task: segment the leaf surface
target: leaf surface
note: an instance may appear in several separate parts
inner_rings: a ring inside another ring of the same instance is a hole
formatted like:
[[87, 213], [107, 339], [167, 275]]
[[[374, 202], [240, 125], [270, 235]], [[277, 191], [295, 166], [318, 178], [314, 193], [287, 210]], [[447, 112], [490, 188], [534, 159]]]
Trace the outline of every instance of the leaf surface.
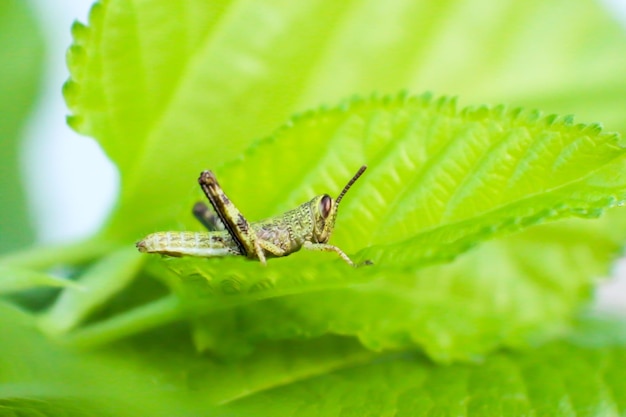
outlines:
[[[222, 184], [232, 201], [252, 219], [278, 213], [326, 189], [335, 195], [362, 160], [371, 166], [342, 202], [336, 232], [331, 241], [359, 261], [372, 259], [374, 266], [351, 269], [333, 255], [299, 253], [270, 261], [268, 268], [240, 259], [170, 259], [162, 263], [180, 276], [165, 280], [198, 311], [213, 312], [195, 326], [199, 346], [227, 354], [231, 349], [269, 338], [314, 337], [327, 333], [358, 336], [363, 343], [374, 350], [399, 349], [417, 345], [439, 360], [469, 359], [503, 344], [519, 344], [537, 328], [549, 328], [548, 334], [563, 328], [581, 301], [586, 298], [596, 275], [605, 273], [605, 263], [615, 256], [626, 231], [618, 215], [586, 227], [580, 221], [548, 226], [489, 242], [450, 264], [434, 265], [449, 260], [482, 241], [539, 223], [570, 216], [595, 216], [623, 199], [623, 176], [615, 174], [624, 169], [624, 151], [616, 136], [602, 134], [593, 126], [574, 125], [569, 121], [498, 108], [457, 111], [452, 103], [421, 98], [358, 101], [339, 110], [320, 111], [299, 118], [275, 135], [254, 147], [240, 160], [222, 168], [224, 176], [235, 181]], [[269, 181], [274, 186], [260, 197], [245, 190], [260, 190]], [[280, 161], [297, 160], [304, 162], [295, 168]], [[307, 147], [306, 134], [320, 135]], [[351, 149], [344, 156], [334, 149]]]
[[0, 346], [0, 402], [5, 410], [16, 410], [22, 415], [47, 415], [131, 416], [144, 413], [156, 416], [209, 414], [219, 416], [254, 415], [264, 416], [289, 415], [383, 415], [466, 416], [534, 414], [556, 416], [583, 415], [622, 415], [626, 410], [626, 385], [621, 364], [626, 360], [626, 333], [622, 323], [596, 319], [582, 322], [575, 334], [567, 340], [550, 343], [522, 353], [501, 352], [477, 364], [437, 366], [415, 353], [377, 355], [364, 350], [346, 338], [327, 338], [306, 342], [284, 342], [265, 345], [256, 356], [234, 363], [219, 361], [205, 355], [194, 355], [184, 338], [178, 338], [181, 329], [168, 329], [169, 338], [157, 333], [92, 353], [68, 352], [58, 348], [35, 331], [32, 318], [0, 303], [0, 322], [7, 338]]
[[[130, 240], [163, 224], [189, 195], [191, 181], [202, 169], [214, 169], [233, 159], [255, 139], [266, 136], [293, 113], [335, 102], [353, 94], [390, 93], [403, 89], [414, 91], [433, 90], [442, 93], [460, 94], [466, 103], [495, 102], [521, 103], [534, 107], [544, 102], [547, 109], [561, 113], [574, 112], [591, 121], [609, 117], [611, 128], [622, 128], [624, 78], [626, 37], [623, 30], [591, 1], [578, 2], [573, 8], [564, 0], [493, 4], [483, 1], [434, 3], [397, 0], [382, 5], [375, 0], [341, 3], [324, 0], [297, 3], [275, 0], [258, 4], [188, 0], [180, 2], [108, 0], [95, 4], [87, 26], [76, 24], [68, 61], [72, 76], [64, 92], [72, 114], [70, 122], [80, 132], [97, 138], [122, 173], [122, 195], [116, 212], [106, 231], [109, 237]], [[562, 47], [576, 44], [576, 49]]]
[[[229, 357], [249, 353], [255, 344], [267, 339], [313, 338], [327, 333], [356, 336], [371, 350], [396, 350], [418, 346], [439, 361], [469, 360], [503, 345], [522, 345], [537, 331], [542, 338], [562, 330], [579, 305], [586, 298], [597, 274], [605, 273], [605, 265], [615, 255], [626, 232], [626, 226], [616, 221], [613, 233], [605, 221], [576, 233], [575, 226], [546, 227], [490, 242], [450, 264], [444, 264], [482, 241], [521, 230], [531, 225], [574, 216], [594, 217], [625, 199], [626, 181], [623, 176], [625, 151], [617, 135], [602, 133], [596, 125], [575, 124], [568, 118], [544, 117], [537, 113], [496, 107], [458, 110], [452, 100], [402, 96], [351, 101], [338, 108], [308, 113], [293, 120], [271, 137], [255, 145], [240, 160], [226, 165], [216, 174], [229, 180], [221, 182], [229, 197], [251, 221], [284, 211], [324, 191], [336, 195], [362, 162], [370, 166], [343, 201], [332, 242], [360, 262], [370, 258], [375, 265], [353, 269], [331, 254], [301, 253], [270, 261], [268, 267], [241, 259], [155, 259], [153, 270], [183, 299], [183, 311], [171, 314], [148, 306], [132, 326], [133, 313], [84, 331], [94, 340], [106, 341], [124, 336], [148, 323], [201, 314], [207, 316], [194, 321], [196, 345]], [[190, 222], [180, 230], [201, 227]], [[171, 268], [176, 276], [158, 270]], [[154, 320], [144, 315], [154, 310]], [[573, 274], [570, 265], [580, 263]], [[296, 166], [283, 161], [300, 161]]]
[[80, 286], [69, 280], [56, 277], [52, 275], [35, 271], [31, 269], [26, 269], [15, 267], [11, 267], [0, 265], [0, 294], [6, 294], [41, 287], [68, 287], [75, 291], [80, 289]]

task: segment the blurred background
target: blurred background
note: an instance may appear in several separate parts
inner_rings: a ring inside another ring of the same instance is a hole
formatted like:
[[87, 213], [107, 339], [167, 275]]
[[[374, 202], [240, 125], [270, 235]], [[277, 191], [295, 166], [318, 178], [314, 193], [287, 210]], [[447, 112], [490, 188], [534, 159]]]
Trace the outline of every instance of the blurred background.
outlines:
[[[70, 27], [74, 20], [86, 22], [88, 12], [93, 0], [1, 0], [0, 5], [0, 62], [5, 63], [0, 72], [0, 108], [0, 184], [2, 191], [0, 198], [0, 252], [26, 245], [32, 242], [47, 244], [74, 241], [96, 232], [115, 202], [119, 180], [116, 169], [107, 159], [93, 139], [79, 136], [65, 124], [67, 109], [61, 93], [61, 86], [69, 76], [65, 62], [65, 51], [71, 42]], [[622, 261], [615, 268], [614, 277], [599, 289], [600, 308], [626, 312], [626, 261]], [[626, 0], [605, 0], [602, 4], [626, 27]]]
[[[117, 193], [118, 181], [116, 169], [109, 161], [93, 139], [79, 135], [69, 128], [64, 119], [68, 112], [60, 89], [69, 76], [65, 60], [65, 53], [72, 40], [70, 30], [73, 21], [85, 22], [93, 0], [30, 0], [25, 2], [31, 8], [35, 24], [39, 26], [44, 42], [43, 65], [44, 71], [41, 75], [41, 90], [32, 112], [23, 131], [24, 141], [21, 151], [21, 169], [26, 182], [27, 201], [31, 209], [29, 215], [35, 229], [37, 241], [43, 243], [67, 242], [88, 236], [96, 231], [112, 207]], [[22, 0], [2, 0], [17, 3], [24, 3]]]

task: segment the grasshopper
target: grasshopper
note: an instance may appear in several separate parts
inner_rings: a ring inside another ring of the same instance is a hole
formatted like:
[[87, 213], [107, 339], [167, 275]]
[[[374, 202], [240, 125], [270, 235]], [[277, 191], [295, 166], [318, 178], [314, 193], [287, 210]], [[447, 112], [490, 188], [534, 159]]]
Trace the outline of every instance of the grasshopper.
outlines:
[[[296, 208], [274, 217], [251, 223], [245, 218], [223, 191], [212, 171], [207, 170], [202, 172], [198, 180], [200, 186], [215, 212], [213, 214], [203, 202], [196, 203], [193, 209], [194, 217], [207, 228], [209, 232], [159, 232], [150, 234], [136, 244], [139, 252], [154, 253], [178, 257], [185, 255], [203, 257], [242, 256], [256, 260], [266, 266], [266, 258], [286, 256], [303, 248], [316, 251], [336, 252], [348, 265], [355, 266], [354, 262], [339, 248], [327, 243], [334, 228], [339, 204], [346, 193], [367, 168], [364, 164], [356, 173], [334, 201], [328, 194], [319, 195]], [[371, 264], [368, 260], [363, 264]]]

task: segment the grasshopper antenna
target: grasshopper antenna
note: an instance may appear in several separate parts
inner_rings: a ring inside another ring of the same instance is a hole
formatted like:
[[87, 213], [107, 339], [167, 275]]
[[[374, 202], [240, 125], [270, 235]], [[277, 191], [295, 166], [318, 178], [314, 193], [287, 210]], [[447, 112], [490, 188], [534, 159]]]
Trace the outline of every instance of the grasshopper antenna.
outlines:
[[355, 174], [352, 178], [345, 186], [335, 201], [335, 209], [339, 204], [342, 199], [346, 193], [350, 188], [363, 173], [367, 168], [367, 167], [368, 166], [364, 165], [360, 167], [360, 168]]

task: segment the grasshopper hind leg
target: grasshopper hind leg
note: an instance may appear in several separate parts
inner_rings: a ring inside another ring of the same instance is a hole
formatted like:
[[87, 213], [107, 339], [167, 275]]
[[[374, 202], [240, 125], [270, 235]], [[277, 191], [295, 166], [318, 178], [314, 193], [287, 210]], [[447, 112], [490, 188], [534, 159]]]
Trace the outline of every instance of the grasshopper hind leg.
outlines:
[[242, 254], [250, 258], [257, 258], [264, 266], [267, 262], [262, 248], [258, 241], [255, 231], [251, 228], [249, 223], [246, 219], [232, 202], [226, 195], [220, 186], [213, 172], [208, 170], [202, 172], [198, 180], [199, 184], [223, 225], [237, 245]]
[[225, 230], [224, 224], [222, 223], [217, 214], [211, 211], [207, 205], [201, 202], [197, 202], [193, 207], [192, 212], [195, 218], [209, 231], [221, 231]]

